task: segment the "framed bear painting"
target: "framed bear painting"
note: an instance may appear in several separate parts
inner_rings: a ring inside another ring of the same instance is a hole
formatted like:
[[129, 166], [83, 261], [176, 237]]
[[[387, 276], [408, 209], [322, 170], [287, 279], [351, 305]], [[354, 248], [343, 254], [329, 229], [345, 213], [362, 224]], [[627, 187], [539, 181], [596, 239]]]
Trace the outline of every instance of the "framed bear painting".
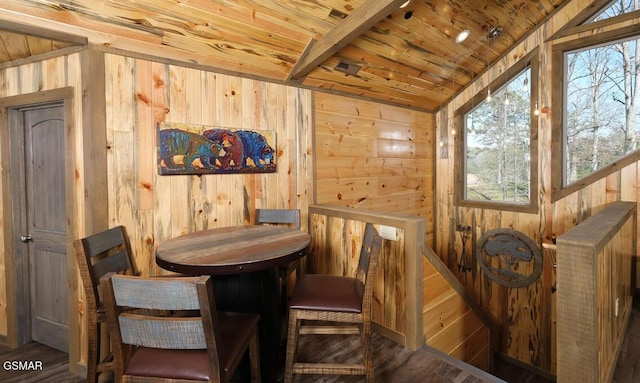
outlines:
[[158, 157], [158, 173], [162, 175], [254, 173], [271, 173], [276, 172], [275, 150], [276, 146], [275, 132], [271, 131], [237, 130], [212, 126], [188, 124], [184, 123], [160, 122], [157, 127]]

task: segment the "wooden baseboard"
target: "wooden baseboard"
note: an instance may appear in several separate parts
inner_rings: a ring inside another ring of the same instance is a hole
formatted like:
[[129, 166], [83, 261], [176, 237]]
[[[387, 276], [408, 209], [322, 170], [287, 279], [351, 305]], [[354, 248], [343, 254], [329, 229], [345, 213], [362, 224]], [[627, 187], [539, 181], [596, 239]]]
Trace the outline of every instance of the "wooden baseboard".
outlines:
[[550, 373], [534, 366], [529, 365], [523, 362], [501, 353], [497, 351], [494, 351], [494, 364], [496, 359], [500, 359], [504, 361], [512, 364], [518, 367], [536, 374], [544, 378], [552, 381], [556, 381], [556, 377]]
[[372, 330], [381, 335], [399, 344], [406, 346], [406, 339], [405, 335], [394, 331], [379, 324], [375, 322], [372, 322]]

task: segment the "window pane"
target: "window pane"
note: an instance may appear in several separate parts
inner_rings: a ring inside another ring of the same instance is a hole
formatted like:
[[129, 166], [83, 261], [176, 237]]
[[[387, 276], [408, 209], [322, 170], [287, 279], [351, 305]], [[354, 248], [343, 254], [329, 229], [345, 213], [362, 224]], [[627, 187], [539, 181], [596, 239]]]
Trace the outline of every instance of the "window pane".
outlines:
[[465, 175], [465, 200], [500, 202], [518, 204], [529, 204], [531, 196], [530, 174], [531, 168], [530, 147], [531, 143], [530, 106], [530, 69], [526, 69], [514, 78], [502, 88], [490, 94], [491, 98], [486, 100], [465, 114]]
[[564, 146], [564, 159], [565, 163], [564, 178], [564, 186], [570, 184], [614, 162], [630, 152], [638, 150], [637, 119], [638, 102], [634, 101], [635, 83], [637, 75], [636, 56], [637, 40], [631, 39], [578, 51], [565, 53], [565, 77], [566, 81]]
[[609, 6], [605, 8], [590, 21], [593, 22], [603, 20], [617, 16], [627, 13], [635, 11], [635, 0], [616, 0], [611, 2]]

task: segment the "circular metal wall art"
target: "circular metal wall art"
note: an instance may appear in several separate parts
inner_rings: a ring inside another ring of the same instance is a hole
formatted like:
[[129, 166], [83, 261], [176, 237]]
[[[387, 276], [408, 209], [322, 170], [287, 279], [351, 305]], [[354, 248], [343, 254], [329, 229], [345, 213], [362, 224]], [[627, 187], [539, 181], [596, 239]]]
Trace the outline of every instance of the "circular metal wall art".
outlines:
[[501, 285], [509, 287], [525, 287], [535, 282], [539, 277], [542, 271], [543, 256], [537, 245], [527, 236], [516, 230], [503, 228], [490, 230], [483, 234], [479, 241], [476, 250], [476, 258], [483, 272], [491, 279]]

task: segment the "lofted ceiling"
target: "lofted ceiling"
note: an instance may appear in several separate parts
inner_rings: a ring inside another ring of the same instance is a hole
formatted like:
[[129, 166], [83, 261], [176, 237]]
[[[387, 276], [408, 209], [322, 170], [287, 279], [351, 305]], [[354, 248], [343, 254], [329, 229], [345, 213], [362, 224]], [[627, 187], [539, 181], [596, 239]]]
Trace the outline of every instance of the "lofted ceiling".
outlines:
[[[3, 0], [0, 6], [0, 65], [59, 50], [88, 46], [148, 58], [200, 66], [224, 73], [316, 89], [432, 112], [437, 110], [504, 53], [568, 0], [412, 0], [406, 8], [400, 8], [405, 0], [68, 0]], [[463, 30], [469, 30], [472, 34], [460, 44], [454, 38]]]

